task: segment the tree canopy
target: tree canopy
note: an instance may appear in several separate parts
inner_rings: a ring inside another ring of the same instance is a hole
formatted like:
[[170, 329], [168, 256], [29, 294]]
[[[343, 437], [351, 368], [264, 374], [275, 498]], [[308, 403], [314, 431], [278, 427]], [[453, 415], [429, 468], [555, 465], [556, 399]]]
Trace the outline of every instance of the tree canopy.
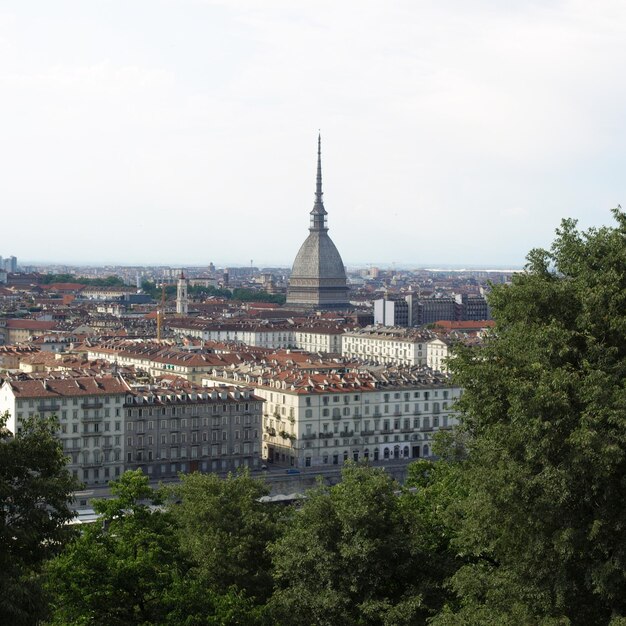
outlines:
[[626, 614], [626, 395], [626, 216], [618, 210], [614, 212], [617, 226], [579, 231], [574, 220], [564, 220], [550, 250], [532, 250], [525, 273], [514, 275], [511, 286], [495, 286], [489, 300], [497, 328], [480, 348], [462, 349], [451, 363], [458, 384], [465, 389], [460, 405], [469, 452], [464, 474], [468, 494], [462, 504], [462, 520], [454, 545], [470, 559], [451, 580], [459, 601], [450, 605], [435, 624], [605, 624]]
[[31, 418], [24, 420], [14, 437], [6, 428], [8, 413], [0, 417], [0, 622], [8, 624], [32, 624], [45, 614], [46, 608], [41, 589], [41, 567], [49, 558], [60, 552], [73, 533], [67, 523], [74, 515], [70, 507], [71, 494], [79, 486], [66, 469], [66, 459], [55, 433], [58, 426], [54, 418], [47, 419]]
[[171, 508], [163, 507], [163, 493], [150, 487], [147, 476], [138, 470], [125, 472], [119, 480], [111, 482], [112, 499], [95, 501], [94, 508], [101, 516], [101, 523], [91, 525], [59, 556], [48, 564], [48, 591], [51, 598], [52, 624], [77, 626], [86, 623], [105, 626], [125, 626], [131, 624], [158, 625], [216, 626], [226, 624], [245, 626], [259, 624], [261, 610], [234, 585], [219, 590], [194, 574], [194, 561], [181, 546], [181, 537]]
[[102, 278], [92, 278], [70, 274], [43, 274], [39, 280], [39, 284], [68, 283], [75, 283], [92, 286], [115, 287], [127, 286], [123, 279], [116, 275], [112, 275]]
[[[332, 487], [320, 486], [307, 494], [307, 499], [301, 509], [293, 511], [283, 533], [272, 547], [274, 574], [277, 588], [269, 604], [279, 624], [360, 625], [378, 625], [425, 624], [428, 617], [436, 613], [443, 600], [443, 581], [450, 572], [446, 567], [450, 562], [446, 541], [433, 540], [434, 507], [415, 500], [415, 493], [400, 492], [400, 487], [383, 469], [347, 463], [342, 470], [342, 482]], [[424, 478], [424, 485], [433, 486], [440, 478], [434, 474]], [[433, 465], [425, 461], [422, 471]]]

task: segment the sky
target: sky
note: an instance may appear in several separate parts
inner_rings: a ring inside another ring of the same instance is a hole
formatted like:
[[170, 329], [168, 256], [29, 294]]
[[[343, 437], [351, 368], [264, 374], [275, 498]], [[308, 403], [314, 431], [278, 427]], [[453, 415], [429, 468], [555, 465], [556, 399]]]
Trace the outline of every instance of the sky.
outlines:
[[432, 266], [446, 264], [519, 267], [530, 249], [549, 246], [562, 218], [578, 218], [581, 229], [613, 223], [610, 209], [626, 201], [626, 4], [621, 0], [581, 0], [506, 2], [483, 0], [3, 0], [0, 9], [0, 254], [28, 262], [200, 265], [290, 265], [308, 233], [309, 214], [314, 202], [317, 134], [321, 130], [324, 197], [331, 236], [347, 265]]

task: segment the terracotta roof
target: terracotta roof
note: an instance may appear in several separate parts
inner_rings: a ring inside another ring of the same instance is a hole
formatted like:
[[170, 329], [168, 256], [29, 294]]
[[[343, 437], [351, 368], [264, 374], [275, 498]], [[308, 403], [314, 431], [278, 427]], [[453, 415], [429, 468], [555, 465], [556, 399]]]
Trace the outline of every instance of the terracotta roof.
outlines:
[[85, 288], [86, 286], [85, 284], [77, 283], [52, 283], [47, 285], [40, 285], [43, 289], [51, 291], [79, 291]]
[[23, 330], [54, 330], [57, 326], [57, 322], [49, 321], [44, 321], [28, 319], [6, 319], [6, 326], [8, 329]]
[[128, 393], [129, 387], [121, 378], [109, 376], [101, 377], [88, 377], [61, 379], [55, 378], [47, 378], [43, 379], [18, 381], [14, 380], [7, 381], [16, 397], [21, 398], [45, 398], [123, 394]]
[[488, 328], [495, 327], [495, 321], [491, 320], [463, 321], [456, 321], [443, 320], [435, 322], [435, 326], [445, 330], [464, 330]]

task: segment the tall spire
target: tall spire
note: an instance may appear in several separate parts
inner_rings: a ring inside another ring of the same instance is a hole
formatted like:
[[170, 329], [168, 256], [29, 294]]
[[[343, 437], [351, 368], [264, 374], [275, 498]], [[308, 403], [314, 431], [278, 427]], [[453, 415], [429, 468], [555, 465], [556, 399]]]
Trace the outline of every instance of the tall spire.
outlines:
[[321, 158], [321, 133], [318, 133], [318, 152], [317, 169], [316, 188], [315, 205], [323, 207], [323, 202], [322, 181]]
[[312, 216], [310, 229], [315, 230], [319, 230], [326, 229], [325, 216], [327, 213], [324, 207], [323, 201], [322, 182], [321, 157], [321, 133], [318, 133], [317, 175], [316, 182], [315, 203], [310, 215]]

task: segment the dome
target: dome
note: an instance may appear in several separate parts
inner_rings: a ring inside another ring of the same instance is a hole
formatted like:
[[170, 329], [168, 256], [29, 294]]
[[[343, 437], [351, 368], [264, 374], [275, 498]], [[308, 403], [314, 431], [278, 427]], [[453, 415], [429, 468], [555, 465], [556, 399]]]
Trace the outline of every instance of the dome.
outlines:
[[335, 245], [326, 232], [315, 231], [310, 233], [300, 248], [293, 265], [291, 279], [337, 279], [346, 281], [346, 275], [342, 259]]

